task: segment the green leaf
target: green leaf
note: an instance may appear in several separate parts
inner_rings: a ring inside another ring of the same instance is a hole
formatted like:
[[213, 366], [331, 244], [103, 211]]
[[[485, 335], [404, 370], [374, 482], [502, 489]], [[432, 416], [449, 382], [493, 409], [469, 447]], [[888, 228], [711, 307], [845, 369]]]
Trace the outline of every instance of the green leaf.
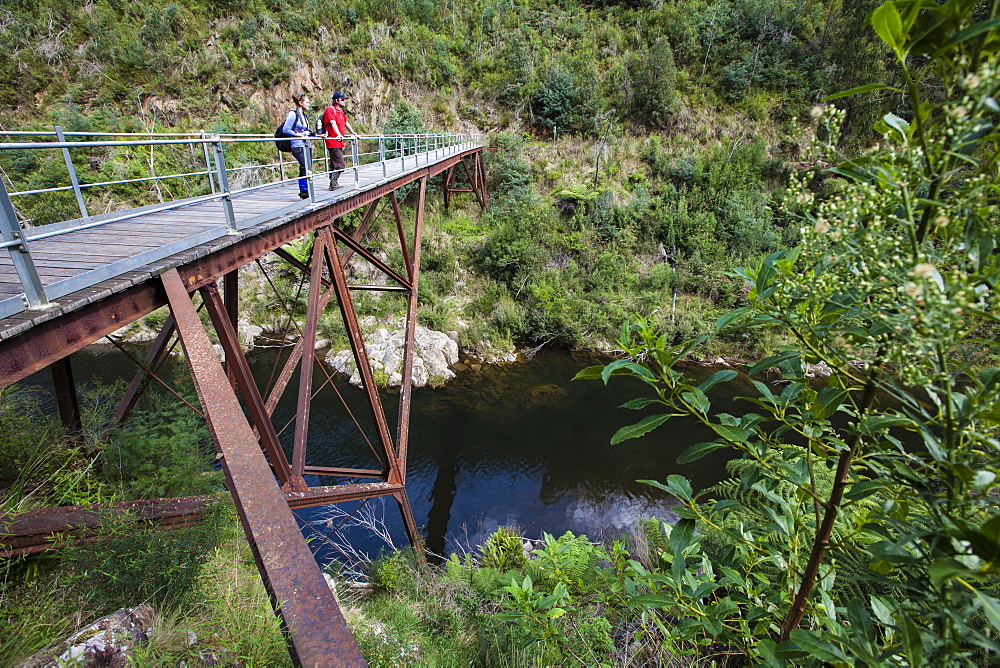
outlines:
[[718, 333], [722, 333], [730, 323], [742, 317], [752, 310], [750, 307], [743, 307], [731, 311], [718, 318], [715, 325], [716, 331]]
[[901, 640], [906, 652], [906, 657], [910, 666], [918, 666], [923, 665], [923, 642], [919, 630], [912, 620], [900, 606], [897, 613], [897, 628], [901, 637]]
[[894, 49], [897, 53], [901, 53], [903, 45], [903, 38], [902, 19], [893, 2], [889, 1], [884, 3], [871, 14], [870, 19], [872, 26], [881, 39]]
[[886, 123], [900, 134], [901, 138], [905, 139], [908, 135], [909, 124], [903, 119], [891, 113], [887, 113], [883, 118]]
[[630, 400], [619, 407], [634, 410], [641, 409], [655, 403], [660, 403], [659, 399], [655, 397], [641, 397]]
[[974, 590], [975, 595], [987, 619], [994, 629], [1000, 631], [1000, 600], [984, 594], [978, 590]]
[[863, 481], [850, 486], [845, 494], [845, 498], [850, 501], [855, 501], [866, 498], [885, 489], [885, 484], [878, 481]]
[[736, 371], [731, 369], [725, 369], [714, 372], [708, 379], [701, 382], [698, 386], [698, 388], [707, 393], [713, 386], [721, 382], [728, 382], [738, 375]]
[[748, 441], [748, 433], [742, 428], [734, 426], [718, 424], [712, 424], [711, 427], [719, 436], [733, 442], [744, 443]]
[[996, 28], [1000, 27], [1000, 18], [995, 18], [977, 23], [965, 29], [958, 32], [942, 45], [940, 49], [932, 55], [932, 59], [936, 57], [944, 51], [960, 43]]
[[848, 392], [842, 389], [828, 386], [822, 389], [817, 395], [812, 407], [812, 413], [815, 418], [822, 420], [827, 418], [836, 411], [848, 396]]
[[688, 519], [682, 519], [674, 524], [669, 538], [669, 542], [673, 555], [680, 555], [691, 542], [694, 535], [695, 527], [695, 521]]
[[864, 648], [867, 654], [873, 655], [877, 653], [876, 648], [877, 639], [875, 630], [870, 613], [866, 609], [862, 600], [857, 598], [852, 598], [848, 603], [848, 620], [850, 621], [852, 633], [856, 638], [863, 639], [864, 643]]
[[798, 358], [801, 354], [796, 350], [788, 350], [775, 355], [764, 358], [753, 365], [748, 372], [749, 375], [753, 375], [770, 368], [775, 367], [788, 360]]
[[674, 414], [660, 414], [658, 415], [648, 416], [637, 423], [619, 429], [614, 435], [610, 441], [611, 445], [616, 445], [626, 440], [639, 437], [654, 429], [672, 417], [677, 416]]
[[995, 516], [983, 524], [979, 529], [970, 531], [967, 537], [975, 554], [986, 561], [995, 563], [1000, 562], [1000, 516]]
[[943, 582], [951, 579], [955, 577], [970, 576], [975, 576], [974, 572], [956, 560], [951, 558], [940, 558], [931, 563], [928, 569], [928, 574], [935, 586], [939, 585]]
[[684, 464], [696, 461], [713, 451], [727, 447], [723, 444], [715, 442], [703, 442], [691, 446], [684, 451], [677, 459], [677, 463]]
[[905, 417], [886, 415], [871, 415], [864, 418], [859, 426], [861, 432], [870, 435], [878, 435], [893, 427], [897, 427], [912, 424], [911, 420]]
[[804, 650], [808, 651], [811, 655], [823, 661], [831, 663], [843, 663], [852, 664], [850, 658], [844, 654], [840, 648], [812, 631], [801, 629], [797, 629], [791, 632], [791, 640]]
[[596, 380], [602, 378], [602, 372], [606, 365], [594, 365], [586, 368], [580, 371], [574, 376], [573, 380]]
[[601, 373], [601, 378], [606, 385], [611, 375], [630, 375], [649, 380], [655, 380], [653, 373], [643, 366], [630, 360], [616, 360], [604, 367]]
[[827, 96], [824, 100], [829, 101], [849, 96], [868, 92], [876, 90], [889, 90], [898, 93], [902, 93], [903, 91], [884, 84], [873, 83], [856, 87]]
[[672, 494], [682, 500], [687, 501], [691, 500], [693, 496], [693, 491], [689, 481], [681, 475], [673, 474], [668, 477], [666, 484], [653, 480], [640, 480], [637, 482], [650, 485]]

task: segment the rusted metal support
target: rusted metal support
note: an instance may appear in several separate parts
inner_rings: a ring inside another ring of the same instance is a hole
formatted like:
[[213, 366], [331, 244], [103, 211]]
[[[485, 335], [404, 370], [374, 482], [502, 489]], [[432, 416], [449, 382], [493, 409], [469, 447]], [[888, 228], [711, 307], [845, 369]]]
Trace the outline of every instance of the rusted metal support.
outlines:
[[[247, 404], [251, 418], [269, 459], [275, 475], [282, 486], [288, 484], [295, 488], [304, 487], [305, 483], [295, 479], [269, 416], [265, 410], [264, 405], [235, 332], [229, 319], [215, 283], [209, 283], [200, 290], [210, 317], [233, 373], [239, 390]], [[181, 324], [178, 318], [178, 330]]]
[[389, 196], [392, 206], [403, 258], [406, 268], [408, 278], [411, 283], [414, 279], [414, 271], [412, 261], [408, 252], [406, 236], [403, 228], [403, 224], [398, 201], [395, 192], [389, 194]]
[[[300, 261], [282, 248], [280, 248], [275, 250], [275, 254], [282, 258], [284, 260], [290, 265], [306, 275], [310, 275], [311, 271], [310, 266]], [[323, 285], [328, 287], [332, 285], [332, 284], [328, 278], [324, 276], [322, 279]]]
[[58, 407], [62, 423], [71, 435], [79, 435], [82, 429], [82, 422], [78, 397], [74, 380], [70, 358], [68, 355], [50, 366], [53, 383]]
[[374, 498], [393, 495], [402, 489], [402, 485], [398, 483], [379, 482], [313, 487], [301, 492], [285, 492], [284, 497], [289, 507], [294, 509]]
[[[276, 485], [247, 420], [218, 360], [177, 270], [169, 270], [161, 277], [187, 356], [195, 386], [209, 419], [209, 424], [230, 489], [265, 585], [286, 631], [293, 662], [309, 666], [333, 665], [365, 666], [365, 661], [321, 572], [302, 535], [286, 500]], [[228, 322], [219, 309], [209, 307], [214, 321]]]
[[332, 467], [310, 466], [305, 466], [304, 470], [306, 474], [348, 477], [369, 477], [384, 478], [387, 474], [387, 470], [364, 469], [359, 469]]
[[[407, 279], [403, 277], [397, 272], [376, 257], [369, 251], [363, 247], [353, 238], [348, 234], [337, 228], [333, 227], [331, 232], [335, 237], [361, 256], [376, 268], [384, 273], [392, 279], [405, 286], [409, 287]], [[342, 264], [347, 264], [342, 259]]]
[[334, 230], [328, 227], [319, 230], [321, 236], [325, 237], [324, 249], [336, 292], [339, 305], [362, 384], [376, 428], [382, 450], [390, 467], [389, 482], [402, 483], [395, 462], [395, 454], [384, 411], [372, 373], [370, 364], [347, 282], [343, 264], [333, 237]]
[[300, 339], [301, 343], [299, 385], [293, 444], [292, 471], [297, 480], [302, 478], [304, 472], [309, 426], [310, 409], [312, 401], [313, 373], [313, 361], [317, 329], [321, 310], [321, 295], [325, 248], [329, 235], [322, 232], [328, 228], [322, 228], [316, 232], [311, 263], [310, 282], [307, 306], [305, 329]]
[[488, 195], [486, 170], [482, 152], [477, 152], [475, 159], [479, 167], [479, 190], [481, 194], [483, 212], [488, 208]]
[[472, 184], [472, 189], [483, 211], [487, 209], [486, 185], [486, 181], [484, 164], [479, 155], [474, 156], [470, 156], [472, 164], [472, 170], [471, 174], [464, 158], [462, 163], [469, 177]]
[[211, 496], [195, 496], [122, 502], [106, 505], [69, 506], [31, 510], [15, 515], [0, 515], [0, 559], [42, 552], [46, 550], [91, 542], [99, 538], [98, 526], [109, 519], [127, 517], [134, 519], [138, 526], [149, 525], [158, 528], [183, 528], [195, 524], [200, 518], [207, 504], [211, 502]]
[[[381, 200], [381, 198], [370, 203], [364, 214], [358, 228], [350, 235], [356, 240], [360, 242], [369, 229], [375, 218], [376, 207]], [[345, 264], [349, 261], [354, 251], [350, 248], [342, 250], [342, 259]]]
[[411, 274], [411, 286], [408, 298], [408, 306], [405, 325], [404, 352], [396, 446], [396, 464], [400, 474], [400, 479], [405, 483], [412, 392], [413, 343], [416, 321], [420, 259], [427, 179], [422, 179], [419, 184], [414, 230], [412, 258], [409, 267]]
[[145, 360], [145, 368], [138, 368], [111, 420], [111, 427], [118, 426], [124, 423], [137, 401], [153, 379], [152, 373], [147, 373], [147, 369], [154, 374], [167, 358], [178, 340], [174, 340], [174, 345], [169, 345], [175, 329], [173, 315], [169, 314], [147, 353]]
[[423, 547], [423, 538], [419, 531], [414, 518], [406, 490], [404, 486], [392, 494], [399, 507], [404, 523], [404, 527], [409, 539], [411, 545], [414, 549], [419, 565], [426, 566], [426, 558]]
[[[239, 298], [239, 269], [235, 269], [223, 276], [223, 299], [227, 315], [234, 329], [238, 330]], [[235, 386], [235, 375], [232, 371], [228, 357], [224, 365], [231, 385]]]
[[445, 210], [450, 210], [450, 199], [452, 184], [454, 177], [454, 166], [445, 171], [443, 181], [443, 190]]

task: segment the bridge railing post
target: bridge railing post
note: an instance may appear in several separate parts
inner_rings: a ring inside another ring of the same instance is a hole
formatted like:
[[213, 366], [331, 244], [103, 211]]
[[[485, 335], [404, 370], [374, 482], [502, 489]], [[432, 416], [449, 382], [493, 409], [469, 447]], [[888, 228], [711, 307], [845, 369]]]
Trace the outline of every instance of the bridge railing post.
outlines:
[[223, 144], [221, 138], [216, 134], [212, 134], [209, 139], [212, 145], [217, 177], [222, 197], [222, 202], [226, 219], [227, 233], [232, 234], [238, 233], [233, 205], [229, 188]]
[[354, 173], [354, 185], [355, 189], [360, 188], [359, 159], [359, 152], [358, 148], [359, 140], [355, 135], [351, 140], [351, 148], [352, 162]]
[[[64, 146], [61, 149], [73, 189], [82, 218], [86, 222], [90, 222], [90, 217], [82, 193], [73, 162], [68, 148]], [[55, 126], [55, 130], [58, 142], [62, 143], [66, 142], [62, 126]]]
[[313, 162], [312, 141], [307, 138], [303, 140], [304, 154], [304, 158], [306, 166], [306, 173], [307, 189], [310, 202], [315, 202], [315, 194], [313, 180]]
[[8, 251], [24, 292], [21, 296], [22, 301], [25, 307], [34, 309], [43, 308], [50, 304], [31, 256], [23, 233], [5, 185], [0, 178], [0, 237]]
[[212, 170], [211, 161], [209, 154], [207, 140], [205, 131], [200, 131], [200, 138], [202, 141], [202, 147], [207, 178], [210, 186], [210, 189], [213, 194], [217, 192], [216, 184]]
[[383, 178], [387, 178], [387, 171], [386, 152], [385, 139], [383, 135], [379, 135], [379, 159], [382, 165]]

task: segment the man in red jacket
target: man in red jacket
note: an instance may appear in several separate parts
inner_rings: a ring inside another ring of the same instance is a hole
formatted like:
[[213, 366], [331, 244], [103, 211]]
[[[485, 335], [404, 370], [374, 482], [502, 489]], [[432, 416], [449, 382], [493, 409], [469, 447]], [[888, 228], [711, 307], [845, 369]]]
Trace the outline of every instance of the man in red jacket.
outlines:
[[335, 92], [332, 96], [331, 106], [326, 107], [323, 118], [323, 129], [328, 137], [325, 142], [331, 163], [329, 190], [336, 190], [339, 186], [339, 177], [345, 166], [343, 151], [345, 144], [346, 130], [352, 135], [357, 134], [348, 121], [343, 105], [348, 96], [340, 92]]

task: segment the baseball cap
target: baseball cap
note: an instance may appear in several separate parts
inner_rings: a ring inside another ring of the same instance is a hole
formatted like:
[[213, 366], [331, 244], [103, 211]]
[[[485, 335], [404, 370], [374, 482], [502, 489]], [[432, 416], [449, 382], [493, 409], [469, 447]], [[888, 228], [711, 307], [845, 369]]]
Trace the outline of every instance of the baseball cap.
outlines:
[[332, 99], [335, 100], [342, 99], [346, 99], [347, 97], [346, 95], [340, 92], [336, 92], [332, 95]]

